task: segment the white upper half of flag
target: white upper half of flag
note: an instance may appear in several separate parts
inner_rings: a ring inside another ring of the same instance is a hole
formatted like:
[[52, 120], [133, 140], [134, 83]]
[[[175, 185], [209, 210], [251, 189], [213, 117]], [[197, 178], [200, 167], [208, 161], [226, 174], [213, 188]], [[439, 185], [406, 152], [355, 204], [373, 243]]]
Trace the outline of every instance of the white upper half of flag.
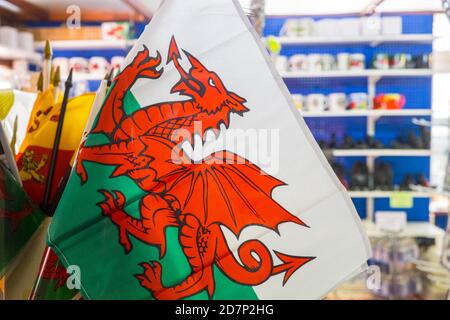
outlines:
[[[225, 139], [225, 149], [246, 158], [286, 184], [274, 190], [273, 197], [276, 201], [307, 224], [309, 228], [289, 223], [280, 225], [280, 234], [258, 226], [246, 228], [238, 239], [228, 230], [224, 230], [231, 248], [236, 248], [247, 239], [260, 239], [271, 249], [291, 255], [317, 258], [298, 270], [284, 287], [281, 275], [273, 276], [267, 282], [254, 288], [259, 298], [308, 299], [320, 298], [352, 274], [366, 262], [370, 255], [370, 247], [359, 218], [349, 197], [330, 167], [300, 115], [293, 105], [289, 92], [280, 77], [272, 66], [270, 59], [263, 46], [241, 9], [237, 1], [225, 0], [166, 0], [127, 57], [125, 65], [129, 64], [144, 45], [149, 48], [152, 57], [158, 52], [162, 55], [164, 71], [160, 79], [140, 79], [134, 85], [132, 92], [142, 107], [166, 101], [187, 100], [184, 96], [170, 93], [172, 88], [181, 78], [173, 63], [165, 64], [171, 38], [174, 36], [181, 51], [181, 65], [189, 71], [190, 63], [181, 49], [195, 56], [204, 66], [218, 75], [228, 90], [246, 99], [245, 106], [250, 110], [242, 115], [231, 114], [229, 131], [221, 133], [222, 137], [235, 129], [267, 134], [277, 141], [271, 142], [262, 134], [247, 147], [246, 154], [241, 154], [231, 139]], [[274, 255], [274, 263], [280, 262]], [[216, 149], [224, 148], [219, 144]]]

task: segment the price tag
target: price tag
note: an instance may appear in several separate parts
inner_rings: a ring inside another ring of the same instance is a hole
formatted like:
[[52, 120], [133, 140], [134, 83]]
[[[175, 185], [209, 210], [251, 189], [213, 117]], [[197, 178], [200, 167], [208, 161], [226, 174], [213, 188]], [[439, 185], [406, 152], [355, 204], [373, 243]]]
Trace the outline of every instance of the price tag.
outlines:
[[377, 211], [375, 214], [375, 222], [377, 230], [384, 232], [397, 232], [395, 233], [401, 232], [406, 229], [407, 221], [407, 216], [406, 212], [390, 211]]
[[391, 195], [390, 200], [390, 207], [392, 208], [396, 208], [409, 209], [413, 207], [414, 203], [413, 197], [412, 197], [411, 193], [407, 192], [395, 192]]

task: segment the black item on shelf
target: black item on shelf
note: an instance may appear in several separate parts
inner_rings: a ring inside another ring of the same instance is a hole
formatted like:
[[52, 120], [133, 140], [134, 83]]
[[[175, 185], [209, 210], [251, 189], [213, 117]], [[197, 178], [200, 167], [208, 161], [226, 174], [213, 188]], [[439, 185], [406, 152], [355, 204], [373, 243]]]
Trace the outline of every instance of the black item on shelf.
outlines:
[[369, 188], [369, 172], [368, 168], [366, 164], [362, 162], [357, 162], [352, 166], [350, 189], [353, 190], [368, 190]]
[[424, 54], [422, 55], [415, 55], [413, 58], [413, 63], [416, 69], [425, 69], [430, 67], [430, 58], [428, 54]]
[[328, 148], [332, 149], [336, 149], [337, 147], [337, 140], [336, 135], [337, 134], [333, 133], [331, 135], [330, 143], [329, 141]]
[[424, 148], [423, 141], [422, 137], [420, 137], [416, 136], [412, 130], [410, 130], [407, 135], [407, 142], [410, 148], [411, 147], [413, 149], [422, 149]]
[[410, 147], [406, 140], [402, 136], [398, 136], [396, 140], [392, 141], [391, 146], [394, 149], [409, 149]]
[[418, 174], [416, 180], [417, 185], [419, 185], [425, 187], [429, 187], [429, 184], [424, 174]]
[[420, 128], [420, 138], [422, 142], [422, 145], [424, 149], [429, 149], [431, 146], [431, 133], [429, 128], [422, 126]]
[[369, 147], [369, 146], [365, 140], [358, 140], [354, 147], [356, 148], [354, 149], [368, 149]]
[[377, 140], [372, 136], [367, 136], [366, 139], [367, 144], [369, 148], [374, 149], [383, 149], [384, 147], [383, 143], [381, 141]]
[[345, 135], [343, 141], [342, 145], [341, 146], [342, 149], [351, 149], [355, 148], [355, 143], [352, 137], [348, 135]]
[[373, 185], [374, 189], [379, 190], [393, 190], [393, 172], [392, 167], [391, 165], [386, 163], [380, 162], [375, 165], [375, 169], [373, 175]]
[[412, 175], [408, 174], [407, 174], [404, 179], [400, 186], [400, 190], [409, 191], [411, 191], [410, 185], [414, 185], [415, 183], [415, 182]]
[[333, 170], [340, 181], [344, 187], [348, 189], [349, 185], [348, 186], [348, 182], [345, 178], [345, 169], [343, 165], [339, 163], [335, 162], [332, 162], [331, 165]]

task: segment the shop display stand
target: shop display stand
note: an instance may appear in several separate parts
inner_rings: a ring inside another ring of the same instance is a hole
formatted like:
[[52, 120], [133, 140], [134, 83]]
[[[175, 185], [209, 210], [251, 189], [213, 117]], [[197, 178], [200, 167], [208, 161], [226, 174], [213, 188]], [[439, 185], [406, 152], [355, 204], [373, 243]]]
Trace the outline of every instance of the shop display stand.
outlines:
[[384, 43], [411, 43], [409, 42], [418, 43], [431, 43], [436, 38], [432, 35], [428, 34], [404, 34], [400, 35], [363, 35], [356, 37], [349, 36], [335, 37], [321, 37], [317, 36], [303, 37], [276, 37], [277, 41], [283, 45], [308, 45], [333, 44], [349, 44], [353, 43], [364, 44], [368, 44], [374, 47]]
[[[398, 121], [408, 124], [409, 118], [414, 117], [430, 119], [432, 115], [431, 104], [431, 80], [435, 72], [432, 67], [423, 69], [381, 69], [310, 71], [288, 71], [280, 73], [291, 92], [300, 94], [319, 93], [325, 94], [336, 92], [352, 93], [351, 88], [346, 88], [346, 84], [356, 84], [358, 92], [367, 92], [370, 107], [366, 110], [332, 111], [300, 111], [306, 120], [317, 140], [322, 140], [320, 135], [331, 128], [330, 123], [320, 124], [327, 119], [334, 119], [338, 131], [342, 129], [343, 124], [352, 123], [352, 119], [358, 119], [358, 129], [364, 120], [365, 132], [358, 131], [358, 137], [376, 135], [380, 125], [382, 136], [384, 123]], [[281, 55], [288, 56], [295, 54], [330, 54], [335, 55], [340, 52], [361, 53], [366, 55], [366, 67], [370, 64], [371, 57], [376, 53], [385, 53], [394, 54], [403, 52], [417, 54], [432, 54], [432, 45], [435, 37], [432, 33], [432, 15], [403, 15], [403, 35], [369, 35], [328, 37], [324, 36], [294, 37], [278, 36], [286, 20], [294, 17], [267, 17], [265, 37], [274, 37], [282, 46]], [[331, 149], [330, 155], [343, 161], [347, 166], [363, 157], [370, 172], [374, 170], [376, 159], [386, 156], [386, 160], [400, 158], [393, 163], [405, 162], [407, 168], [416, 162], [418, 167], [412, 166], [412, 171], [419, 170], [428, 175], [431, 149]], [[369, 221], [373, 221], [376, 210], [387, 210], [386, 200], [392, 197], [396, 191], [348, 191], [354, 201], [358, 200], [357, 208], [360, 215]], [[379, 93], [402, 92], [403, 89], [411, 97], [422, 94], [424, 98], [412, 99], [403, 110], [373, 110], [373, 98]], [[421, 199], [418, 209], [413, 208], [412, 218], [416, 221], [428, 221], [423, 209], [431, 196], [426, 190], [416, 191], [403, 191], [415, 199]], [[394, 184], [399, 184], [400, 172]], [[316, 21], [325, 18], [313, 16]], [[410, 121], [409, 126], [415, 126]], [[400, 118], [392, 121], [391, 118]]]

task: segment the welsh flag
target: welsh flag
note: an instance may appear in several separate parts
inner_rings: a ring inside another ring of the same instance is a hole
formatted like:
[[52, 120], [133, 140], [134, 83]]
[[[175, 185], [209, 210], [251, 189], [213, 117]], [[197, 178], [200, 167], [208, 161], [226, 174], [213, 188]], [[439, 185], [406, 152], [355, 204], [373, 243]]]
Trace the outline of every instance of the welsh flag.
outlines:
[[48, 241], [65, 265], [78, 266], [80, 273], [74, 274], [80, 282], [82, 295], [90, 299], [315, 299], [321, 297], [364, 266], [370, 254], [369, 244], [351, 200], [334, 174], [295, 107], [285, 86], [271, 64], [265, 49], [236, 1], [224, 0], [171, 0], [165, 1], [128, 56], [125, 64], [109, 92], [85, 144], [78, 154], [76, 166], [50, 227]]
[[1, 251], [0, 258], [0, 279], [4, 277], [7, 272], [11, 270], [19, 258], [22, 251], [34, 234], [45, 217], [30, 200], [22, 188], [14, 178], [10, 172], [0, 160], [0, 247]]

